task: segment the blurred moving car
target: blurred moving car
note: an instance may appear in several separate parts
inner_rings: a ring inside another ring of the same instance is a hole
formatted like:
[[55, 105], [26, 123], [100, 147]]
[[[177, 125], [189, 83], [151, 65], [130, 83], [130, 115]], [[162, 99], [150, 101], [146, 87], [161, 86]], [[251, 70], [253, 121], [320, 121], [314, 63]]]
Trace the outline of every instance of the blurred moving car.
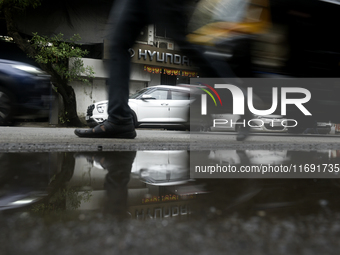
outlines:
[[285, 123], [286, 119], [283, 116], [279, 115], [254, 116], [252, 120], [248, 123], [243, 124], [243, 120], [240, 115], [226, 114], [216, 114], [212, 116], [215, 120], [215, 124], [211, 127], [211, 131], [234, 131], [238, 132], [241, 127], [245, 125], [250, 125], [250, 132], [287, 132], [288, 128], [286, 127], [287, 123]]
[[[133, 120], [136, 127], [144, 125], [155, 125], [159, 126], [168, 125], [188, 125], [189, 119], [190, 92], [189, 88], [177, 86], [159, 85], [145, 88], [130, 96], [129, 105], [132, 111]], [[86, 120], [88, 125], [92, 127], [102, 123], [108, 118], [107, 109], [108, 100], [104, 100], [93, 104], [88, 107], [86, 114]]]
[[49, 109], [51, 97], [51, 89], [50, 76], [38, 68], [34, 66], [25, 63], [14, 61], [0, 59], [0, 126], [9, 123], [13, 117], [38, 118], [45, 118], [49, 116]]

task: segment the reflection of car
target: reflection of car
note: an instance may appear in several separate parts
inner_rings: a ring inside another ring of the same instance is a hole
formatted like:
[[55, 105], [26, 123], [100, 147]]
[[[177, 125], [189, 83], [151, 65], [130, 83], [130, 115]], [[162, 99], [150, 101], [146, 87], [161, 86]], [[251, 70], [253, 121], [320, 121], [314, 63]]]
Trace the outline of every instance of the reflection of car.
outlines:
[[222, 163], [226, 163], [234, 165], [244, 164], [249, 161], [249, 164], [253, 165], [268, 164], [284, 164], [290, 161], [291, 158], [288, 155], [288, 150], [281, 150], [283, 151], [277, 150], [273, 151], [269, 150], [244, 150], [246, 151], [238, 150], [216, 150], [214, 151], [210, 151], [208, 158], [211, 160], [217, 161]]
[[239, 115], [225, 114], [216, 114], [212, 116], [215, 121], [215, 125], [210, 129], [213, 131], [238, 131], [243, 125], [249, 125], [251, 132], [287, 132], [287, 127], [288, 123], [286, 123], [284, 116], [278, 115], [254, 116], [249, 122], [245, 121], [245, 124], [243, 119]]
[[[130, 96], [129, 103], [132, 113], [135, 126], [146, 125], [182, 124], [186, 125], [189, 120], [190, 88], [175, 86], [158, 85], [158, 86], [147, 87]], [[86, 115], [86, 120], [89, 126], [93, 126], [103, 122], [108, 118], [107, 109], [108, 101], [102, 101], [91, 105], [88, 107]]]
[[41, 70], [25, 63], [0, 59], [0, 124], [6, 124], [14, 116], [33, 116], [36, 118], [48, 117], [49, 111], [49, 102], [51, 93], [50, 76], [46, 74]]
[[187, 183], [190, 178], [189, 173], [189, 162], [188, 158], [189, 156], [187, 151], [138, 151], [132, 168], [132, 173], [139, 175], [139, 179], [144, 182], [151, 185], [165, 186], [176, 185]]
[[[73, 157], [70, 157], [63, 153], [0, 153], [0, 211], [29, 206], [44, 199], [49, 193], [55, 189], [54, 183], [58, 183], [60, 185], [60, 178], [66, 182], [68, 177], [73, 175], [73, 168], [69, 169], [65, 169], [65, 164], [71, 167], [70, 162], [74, 161]], [[52, 184], [53, 180], [59, 180], [55, 182]]]

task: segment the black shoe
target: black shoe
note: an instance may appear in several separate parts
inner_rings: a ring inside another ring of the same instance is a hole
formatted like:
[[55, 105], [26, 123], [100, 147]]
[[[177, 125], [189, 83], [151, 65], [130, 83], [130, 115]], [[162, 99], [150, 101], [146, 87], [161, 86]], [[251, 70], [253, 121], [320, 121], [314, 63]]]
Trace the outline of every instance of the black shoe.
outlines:
[[239, 131], [238, 132], [236, 139], [238, 141], [244, 141], [249, 135], [249, 129], [251, 128], [247, 127], [241, 127]]
[[102, 124], [98, 125], [92, 129], [75, 129], [74, 133], [79, 137], [90, 138], [115, 138], [128, 139], [132, 139], [136, 137], [135, 127], [134, 127], [133, 123], [129, 124], [115, 124], [111, 122], [107, 121], [106, 121]]

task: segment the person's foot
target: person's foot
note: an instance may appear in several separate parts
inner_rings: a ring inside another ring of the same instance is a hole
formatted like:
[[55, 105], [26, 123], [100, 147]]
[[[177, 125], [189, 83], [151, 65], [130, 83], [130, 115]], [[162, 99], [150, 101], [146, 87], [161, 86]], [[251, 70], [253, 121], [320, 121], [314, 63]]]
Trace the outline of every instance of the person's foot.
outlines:
[[237, 135], [236, 138], [237, 141], [244, 141], [249, 135], [249, 129], [251, 128], [247, 127], [241, 127], [239, 130]]
[[136, 137], [135, 127], [134, 127], [133, 123], [129, 124], [115, 124], [111, 122], [107, 121], [106, 121], [102, 124], [98, 125], [92, 129], [75, 129], [74, 133], [79, 137], [90, 138], [115, 138], [128, 139], [132, 139]]

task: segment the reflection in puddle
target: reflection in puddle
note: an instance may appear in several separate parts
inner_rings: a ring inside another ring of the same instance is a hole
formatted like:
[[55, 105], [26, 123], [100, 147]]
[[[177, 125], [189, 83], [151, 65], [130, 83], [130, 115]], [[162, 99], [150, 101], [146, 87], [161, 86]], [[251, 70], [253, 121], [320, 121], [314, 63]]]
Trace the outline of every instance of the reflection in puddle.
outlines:
[[334, 165], [340, 163], [339, 151], [267, 151], [263, 150], [231, 151], [155, 151], [64, 153], [0, 153], [0, 180], [1, 184], [0, 203], [0, 210], [19, 209], [42, 213], [73, 210], [93, 212], [101, 212], [140, 220], [173, 218], [208, 217], [212, 214], [219, 217], [226, 216], [236, 212], [240, 214], [250, 215], [254, 214], [259, 215], [276, 212], [285, 213], [283, 209], [303, 213], [313, 213], [326, 207], [338, 211], [337, 194], [340, 188], [339, 179], [318, 179], [314, 178], [294, 179], [273, 179], [245, 178], [237, 179], [225, 178], [209, 179], [204, 178], [194, 179], [190, 177], [190, 157], [194, 155], [202, 161], [216, 162], [235, 165], [278, 164], [318, 164], [323, 161]]

